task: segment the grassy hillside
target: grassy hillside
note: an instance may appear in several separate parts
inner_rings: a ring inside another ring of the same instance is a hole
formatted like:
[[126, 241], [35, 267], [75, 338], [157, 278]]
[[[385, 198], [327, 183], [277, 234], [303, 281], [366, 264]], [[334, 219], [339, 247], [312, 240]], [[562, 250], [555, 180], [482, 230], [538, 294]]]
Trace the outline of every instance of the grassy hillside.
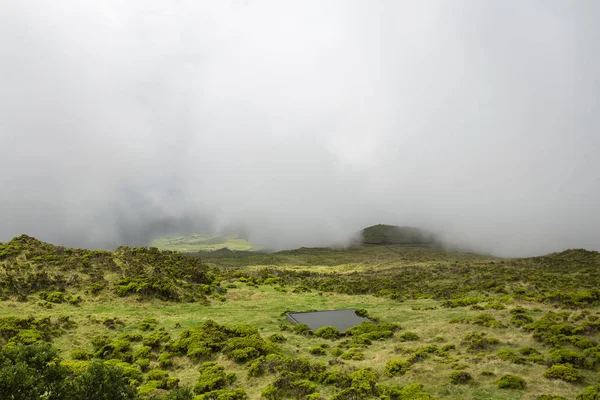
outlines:
[[[3, 351], [43, 342], [58, 350], [58, 362], [78, 377], [95, 359], [115, 367], [140, 398], [201, 399], [478, 399], [596, 399], [600, 383], [600, 253], [574, 249], [541, 257], [521, 259], [501, 259], [415, 246], [369, 246], [335, 250], [306, 248], [269, 254], [224, 252], [206, 253], [194, 257], [151, 249], [122, 247], [113, 252], [64, 249], [23, 236], [0, 246], [0, 395], [7, 365]], [[361, 308], [380, 321], [380, 325], [363, 326], [342, 337], [334, 332], [307, 332], [291, 325], [283, 315], [286, 310], [336, 309]]]
[[246, 240], [234, 235], [224, 236], [215, 236], [199, 234], [194, 234], [190, 236], [180, 236], [159, 238], [152, 241], [151, 246], [156, 247], [161, 250], [167, 250], [183, 252], [216, 251], [216, 250], [227, 249], [234, 251], [253, 251], [258, 249], [254, 247]]

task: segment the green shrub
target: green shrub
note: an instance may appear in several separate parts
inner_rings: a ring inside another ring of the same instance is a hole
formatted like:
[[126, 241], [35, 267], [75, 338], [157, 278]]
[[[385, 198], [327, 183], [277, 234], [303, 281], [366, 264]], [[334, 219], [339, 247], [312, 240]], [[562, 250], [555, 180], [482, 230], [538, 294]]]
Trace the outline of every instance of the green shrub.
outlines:
[[326, 353], [325, 349], [319, 346], [317, 346], [309, 349], [309, 353], [315, 355], [325, 355]]
[[148, 368], [150, 364], [150, 360], [145, 358], [140, 358], [135, 361], [135, 362], [140, 368], [142, 371], [146, 371]]
[[228, 388], [235, 380], [235, 373], [226, 374], [224, 368], [214, 362], [204, 362], [199, 369], [200, 374], [193, 388], [194, 393], [201, 394], [217, 390]]
[[582, 373], [569, 364], [565, 365], [559, 364], [555, 364], [545, 371], [543, 375], [549, 379], [559, 379], [571, 383], [583, 381], [584, 377]]
[[305, 324], [295, 324], [293, 328], [294, 332], [298, 333], [299, 334], [312, 334], [312, 332], [309, 326]]
[[514, 350], [510, 349], [502, 349], [496, 352], [496, 357], [504, 361], [507, 361], [518, 364], [526, 364], [527, 360], [523, 357], [519, 356]]
[[343, 350], [339, 348], [336, 347], [331, 350], [331, 354], [335, 357], [338, 357], [342, 355], [343, 354]]
[[497, 384], [498, 388], [505, 389], [523, 389], [526, 387], [526, 383], [524, 379], [518, 376], [514, 375], [504, 375], [497, 380]]
[[134, 351], [133, 355], [133, 359], [136, 360], [141, 358], [146, 359], [150, 359], [152, 356], [152, 348], [149, 346], [142, 346]]
[[332, 340], [336, 339], [340, 337], [340, 331], [336, 328], [332, 326], [324, 326], [320, 328], [314, 333], [314, 334], [319, 337], [326, 339], [330, 339]]
[[405, 332], [398, 337], [398, 338], [401, 342], [412, 341], [416, 341], [420, 339], [419, 335], [413, 332]]
[[80, 349], [76, 349], [71, 352], [71, 358], [73, 358], [75, 360], [89, 360], [91, 356], [85, 351]]
[[571, 350], [565, 349], [556, 349], [551, 351], [547, 359], [547, 364], [550, 366], [556, 364], [571, 364], [575, 366], [582, 367], [591, 367], [583, 354]]
[[494, 372], [487, 370], [485, 370], [480, 373], [481, 376], [495, 376]]
[[77, 375], [70, 381], [68, 390], [70, 398], [75, 399], [102, 400], [130, 400], [138, 398], [135, 388], [129, 384], [130, 379], [123, 374], [123, 369], [96, 360], [91, 362], [83, 372]]
[[581, 393], [577, 395], [576, 400], [600, 400], [600, 385], [595, 385], [597, 386], [589, 386]]
[[487, 350], [492, 347], [499, 343], [499, 339], [487, 337], [486, 333], [481, 332], [479, 333], [472, 333], [468, 334], [463, 337], [463, 343], [467, 345], [467, 350], [472, 351], [478, 351]]
[[556, 395], [543, 394], [536, 397], [536, 400], [568, 400], [564, 397]]
[[396, 376], [400, 376], [406, 374], [410, 369], [411, 364], [407, 361], [401, 360], [391, 360], [386, 363], [384, 370], [387, 376], [391, 377]]
[[472, 377], [468, 372], [464, 371], [454, 371], [450, 374], [449, 378], [451, 383], [456, 384], [464, 384], [469, 383], [472, 379]]
[[287, 341], [286, 337], [281, 334], [277, 333], [274, 333], [268, 337], [268, 340], [272, 342], [279, 343]]
[[158, 320], [154, 318], [146, 318], [144, 319], [138, 323], [137, 327], [138, 329], [143, 331], [154, 330], [158, 324]]
[[345, 352], [340, 355], [340, 358], [346, 360], [356, 360], [358, 361], [366, 359], [363, 353], [356, 349], [350, 349], [349, 351]]
[[167, 352], [168, 353], [161, 353], [158, 358], [158, 364], [160, 368], [167, 368], [172, 366], [173, 364], [172, 354]]

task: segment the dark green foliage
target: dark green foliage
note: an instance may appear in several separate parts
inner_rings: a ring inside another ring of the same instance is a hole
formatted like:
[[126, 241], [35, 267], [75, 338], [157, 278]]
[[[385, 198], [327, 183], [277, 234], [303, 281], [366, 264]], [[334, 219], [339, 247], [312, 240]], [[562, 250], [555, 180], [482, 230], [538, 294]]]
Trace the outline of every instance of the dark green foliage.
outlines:
[[496, 352], [496, 357], [497, 357], [502, 360], [518, 364], [525, 364], [527, 363], [527, 359], [523, 357], [518, 355], [514, 350], [510, 349], [502, 349]]
[[269, 341], [276, 343], [281, 343], [287, 341], [286, 337], [281, 334], [277, 333], [270, 335], [268, 338]]
[[326, 339], [329, 339], [334, 340], [340, 337], [340, 331], [336, 328], [332, 326], [324, 326], [320, 328], [314, 333], [314, 334], [319, 337]]
[[75, 360], [86, 360], [90, 359], [91, 355], [86, 352], [86, 351], [79, 349], [74, 349], [71, 353], [71, 358], [73, 358]]
[[466, 298], [459, 298], [451, 300], [446, 301], [441, 304], [442, 307], [450, 308], [463, 307], [476, 304], [485, 300], [479, 297], [468, 297]]
[[340, 355], [340, 358], [344, 360], [358, 360], [356, 361], [364, 360], [364, 354], [358, 350], [354, 348], [353, 348], [348, 351], [345, 352]]
[[589, 386], [581, 393], [577, 395], [576, 400], [600, 400], [600, 385], [595, 385], [597, 386]]
[[188, 387], [179, 387], [169, 391], [163, 398], [163, 400], [192, 400], [194, 396], [193, 391]]
[[410, 369], [411, 364], [407, 361], [401, 360], [389, 360], [385, 366], [384, 371], [389, 377], [396, 376], [400, 376], [406, 374]]
[[400, 325], [389, 323], [385, 323], [375, 324], [368, 322], [364, 322], [346, 331], [348, 335], [352, 336], [352, 342], [358, 343], [360, 339], [377, 340], [381, 340], [385, 339], [390, 338], [394, 335], [394, 332], [400, 329]]
[[167, 352], [168, 353], [161, 353], [158, 358], [158, 364], [160, 368], [167, 368], [172, 366], [173, 365], [172, 354]]
[[449, 378], [451, 383], [456, 384], [464, 384], [468, 383], [472, 380], [472, 376], [467, 372], [465, 371], [455, 371], [450, 374]]
[[556, 364], [570, 364], [578, 367], [587, 368], [591, 368], [594, 366], [589, 362], [587, 361], [585, 356], [581, 353], [566, 349], [557, 349], [552, 351], [547, 358], [547, 364], [550, 366]]
[[564, 365], [562, 364], [554, 364], [549, 369], [544, 372], [544, 377], [551, 379], [559, 379], [569, 383], [579, 382], [583, 380], [584, 376], [579, 371], [569, 364]]
[[492, 371], [486, 370], [485, 370], [480, 373], [481, 376], [495, 376], [495, 375]]
[[260, 335], [256, 335], [240, 337], [233, 337], [227, 341], [223, 349], [223, 353], [227, 354], [228, 356], [238, 362], [243, 362], [257, 358], [269, 354], [277, 353], [279, 350], [277, 346], [271, 342], [263, 340]]
[[210, 357], [213, 353], [223, 352], [236, 361], [242, 362], [254, 359], [260, 356], [279, 352], [278, 347], [273, 343], [262, 339], [255, 328], [245, 325], [238, 325], [231, 327], [220, 325], [210, 319], [197, 328], [184, 330], [178, 339], [170, 342], [166, 344], [165, 348], [173, 354], [186, 355], [195, 359], [205, 359]]
[[294, 332], [301, 334], [312, 334], [312, 332], [309, 326], [305, 324], [295, 324], [293, 328]]
[[129, 385], [129, 379], [123, 375], [123, 370], [118, 367], [108, 365], [96, 360], [91, 362], [84, 372], [78, 375], [69, 383], [68, 387], [69, 399], [106, 400], [128, 400], [137, 398], [137, 393], [134, 387]]
[[29, 346], [21, 346], [0, 348], [0, 399], [27, 400], [41, 398], [44, 393], [47, 399], [62, 399], [65, 395], [65, 381], [69, 374], [69, 370], [61, 365], [56, 350], [47, 345], [33, 345]]
[[526, 387], [526, 383], [524, 379], [518, 376], [514, 375], [504, 375], [497, 380], [497, 384], [498, 388], [505, 389], [523, 389]]
[[225, 368], [213, 362], [204, 362], [199, 369], [200, 374], [193, 389], [194, 393], [201, 394], [217, 390], [229, 388], [235, 380], [235, 374], [231, 373], [225, 373]]
[[167, 332], [163, 331], [159, 331], [153, 333], [148, 336], [143, 338], [142, 342], [144, 346], [148, 346], [152, 348], [158, 348], [161, 344], [162, 343], [168, 342], [170, 340], [170, 336]]
[[463, 344], [467, 344], [467, 350], [472, 351], [482, 351], [487, 350], [499, 343], [499, 339], [487, 337], [486, 333], [481, 332], [479, 333], [472, 333], [468, 334], [463, 337]]
[[62, 335], [66, 330], [74, 328], [77, 325], [71, 320], [69, 316], [61, 316], [52, 321], [49, 317], [33, 318], [35, 317], [21, 318], [10, 316], [7, 317], [0, 317], [0, 345], [4, 345], [8, 343], [19, 344], [39, 344], [50, 341], [54, 337]]
[[556, 395], [544, 394], [543, 394], [536, 397], [536, 400], [567, 400], [566, 398], [561, 396]]
[[416, 333], [410, 332], [405, 332], [398, 337], [398, 338], [401, 342], [412, 341], [416, 341], [420, 339], [420, 338]]
[[248, 399], [246, 392], [240, 388], [234, 389], [225, 389], [217, 390], [205, 393], [198, 396], [194, 397], [194, 400], [244, 400]]
[[326, 350], [322, 347], [318, 346], [316, 346], [309, 349], [309, 353], [313, 355], [324, 355], [326, 354]]
[[505, 325], [489, 314], [485, 313], [481, 313], [474, 317], [471, 320], [473, 324], [489, 327], [496, 328], [506, 328], [506, 325]]
[[378, 385], [379, 398], [383, 400], [436, 400], [436, 398], [432, 396], [423, 390], [423, 385], [416, 383], [404, 387], [396, 386], [388, 386]]
[[137, 326], [138, 329], [143, 331], [154, 330], [158, 324], [158, 320], [154, 318], [146, 318], [143, 320], [139, 322]]

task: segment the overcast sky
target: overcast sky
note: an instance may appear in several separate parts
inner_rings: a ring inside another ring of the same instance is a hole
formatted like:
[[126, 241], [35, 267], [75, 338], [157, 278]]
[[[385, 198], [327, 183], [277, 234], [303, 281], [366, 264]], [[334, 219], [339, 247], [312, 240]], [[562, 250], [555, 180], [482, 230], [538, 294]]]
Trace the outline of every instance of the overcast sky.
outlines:
[[339, 243], [364, 226], [381, 223], [419, 226], [444, 232], [474, 246], [501, 255], [534, 255], [576, 247], [600, 250], [600, 2], [595, 0], [295, 1], [17, 0], [3, 2], [0, 22], [0, 242], [25, 233], [56, 244], [102, 248], [121, 244], [142, 245], [158, 234], [198, 231], [215, 232], [242, 227], [253, 242], [276, 249]]

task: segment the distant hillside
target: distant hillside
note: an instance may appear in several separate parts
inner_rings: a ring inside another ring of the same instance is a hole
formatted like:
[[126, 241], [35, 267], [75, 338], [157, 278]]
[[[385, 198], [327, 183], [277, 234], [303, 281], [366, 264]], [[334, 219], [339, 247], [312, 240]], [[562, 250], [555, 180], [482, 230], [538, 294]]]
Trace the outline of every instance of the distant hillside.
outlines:
[[194, 234], [190, 236], [179, 236], [159, 238], [152, 241], [151, 246], [156, 247], [161, 250], [167, 250], [183, 252], [216, 251], [216, 250], [227, 249], [234, 251], [253, 251], [258, 250], [251, 245], [248, 241], [235, 235], [225, 236], [215, 236], [199, 234]]
[[396, 226], [390, 225], [380, 224], [365, 228], [361, 232], [361, 236], [363, 244], [384, 245], [404, 244], [423, 245], [436, 245], [441, 243], [440, 239], [432, 232], [414, 227]]

